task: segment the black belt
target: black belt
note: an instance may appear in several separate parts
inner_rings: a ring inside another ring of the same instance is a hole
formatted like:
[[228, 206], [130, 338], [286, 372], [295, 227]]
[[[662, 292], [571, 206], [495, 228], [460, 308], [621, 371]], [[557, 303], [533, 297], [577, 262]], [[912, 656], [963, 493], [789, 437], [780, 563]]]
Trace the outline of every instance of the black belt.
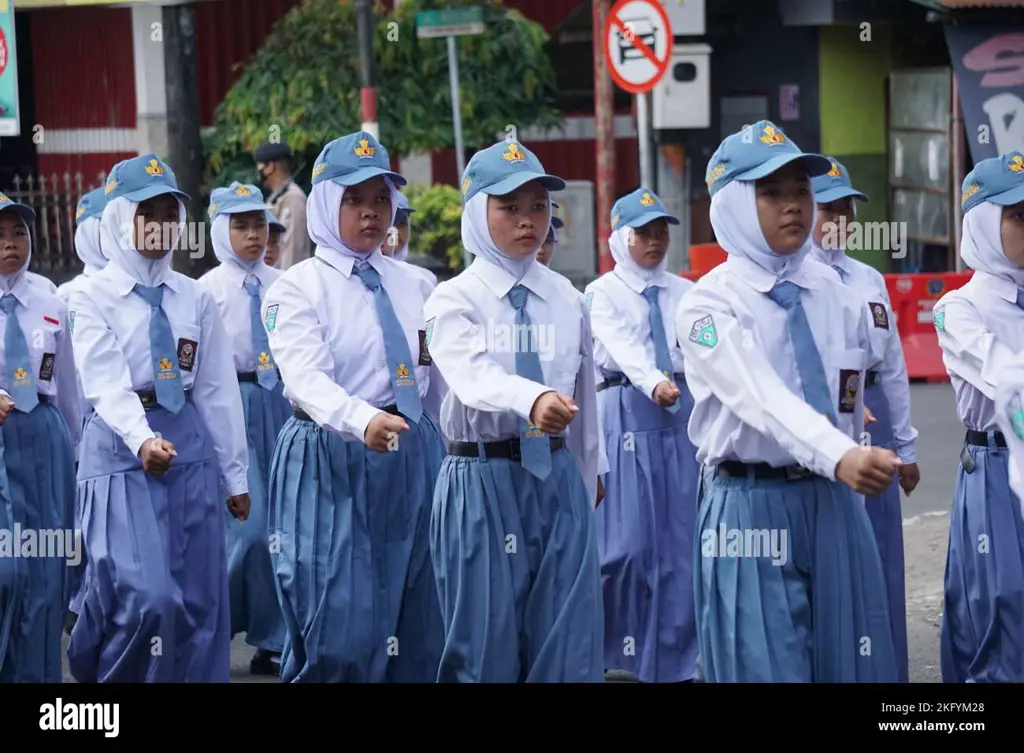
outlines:
[[[520, 441], [519, 437], [507, 440], [487, 442], [483, 443], [484, 457], [488, 459], [506, 459], [517, 461], [522, 460]], [[473, 442], [449, 442], [448, 447], [448, 455], [463, 457], [480, 457], [480, 444]], [[565, 446], [565, 439], [559, 436], [549, 438], [551, 452], [562, 450]]]
[[[236, 374], [239, 382], [255, 383], [258, 382], [258, 372], [241, 372]], [[280, 379], [280, 373], [279, 369], [274, 369], [279, 379]]]
[[[312, 421], [313, 419], [304, 411], [298, 408], [293, 408], [293, 415], [296, 419], [306, 421]], [[394, 415], [401, 415], [396, 404], [385, 406], [376, 409]]]
[[880, 383], [881, 379], [880, 375], [878, 371], [868, 371], [866, 374], [866, 386], [870, 387]]
[[[626, 378], [624, 374], [619, 374], [608, 377], [603, 381], [597, 384], [596, 391], [599, 392], [615, 386], [628, 386], [632, 383]], [[685, 375], [681, 373], [675, 373], [675, 381], [685, 381]]]
[[995, 432], [991, 443], [987, 433], [975, 430], [966, 430], [965, 444], [987, 447], [994, 443], [995, 446], [1002, 449], [1007, 449], [1007, 444], [1004, 435], [998, 431]]
[[[139, 398], [145, 411], [149, 412], [157, 409], [161, 407], [158, 402], [155, 390], [138, 390], [135, 393]], [[184, 392], [185, 402], [193, 402], [192, 391], [189, 389]]]
[[747, 478], [752, 474], [757, 480], [775, 480], [798, 481], [817, 477], [816, 473], [800, 465], [792, 465], [781, 467], [773, 467], [765, 463], [744, 463], [737, 461], [724, 461], [717, 466], [718, 473], [730, 477]]
[[53, 399], [49, 395], [38, 393], [37, 395], [39, 403], [52, 403]]

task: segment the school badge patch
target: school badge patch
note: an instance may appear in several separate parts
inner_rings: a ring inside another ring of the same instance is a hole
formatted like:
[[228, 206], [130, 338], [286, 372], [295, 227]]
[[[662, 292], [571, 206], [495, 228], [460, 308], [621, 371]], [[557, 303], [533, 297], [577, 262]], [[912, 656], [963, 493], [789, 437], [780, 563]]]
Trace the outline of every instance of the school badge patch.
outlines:
[[879, 302], [870, 302], [869, 305], [872, 315], [874, 324], [875, 327], [887, 330], [889, 329], [889, 322], [888, 313], [885, 305]]
[[279, 306], [277, 303], [268, 307], [265, 319], [265, 326], [268, 333], [274, 333], [276, 326], [276, 322]]
[[55, 360], [55, 354], [51, 353], [45, 353], [42, 357], [39, 374], [39, 381], [50, 381], [52, 378]]
[[182, 338], [178, 340], [177, 355], [180, 369], [183, 371], [191, 372], [194, 367], [198, 342], [191, 340]]
[[74, 332], [75, 314], [75, 310], [69, 310], [68, 314], [69, 329], [72, 334]]
[[593, 291], [591, 291], [586, 294], [585, 303], [588, 310], [592, 309], [592, 303], [594, 295]]
[[706, 347], [711, 348], [717, 345], [718, 340], [717, 333], [712, 316], [709, 315], [698, 320], [693, 324], [689, 337], [690, 341]]
[[1022, 407], [1021, 394], [1019, 391], [1013, 397], [1008, 405], [1006, 414], [1011, 423], [1015, 435], [1024, 441], [1024, 407]]
[[856, 406], [856, 400], [860, 385], [860, 373], [855, 370], [840, 370], [840, 388], [839, 392], [840, 396], [838, 409], [840, 413], [854, 413]]
[[933, 322], [935, 327], [937, 331], [944, 331], [944, 309], [934, 309], [933, 312]]

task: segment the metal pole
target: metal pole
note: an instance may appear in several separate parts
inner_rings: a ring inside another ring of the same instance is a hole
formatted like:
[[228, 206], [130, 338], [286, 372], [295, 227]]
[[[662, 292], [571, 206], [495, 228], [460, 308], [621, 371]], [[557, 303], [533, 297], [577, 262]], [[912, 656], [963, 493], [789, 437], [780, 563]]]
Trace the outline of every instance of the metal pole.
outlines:
[[[457, 181], [461, 184], [465, 166], [465, 154], [461, 116], [461, 105], [459, 83], [458, 54], [455, 36], [447, 36], [447, 47], [449, 63], [450, 83], [455, 144], [455, 148], [457, 163]], [[464, 259], [464, 266], [468, 267], [472, 261], [472, 255], [466, 249]]]
[[959, 194], [965, 177], [966, 167], [966, 156], [963, 149], [964, 130], [959, 98], [959, 90], [957, 77], [954, 73], [952, 77], [952, 113], [950, 133], [951, 148], [950, 152], [953, 164], [950, 203], [953, 209], [951, 219], [952, 231], [951, 236], [952, 246], [950, 250], [953, 261], [954, 270], [959, 273], [965, 271], [965, 264], [959, 252], [962, 233], [963, 212]]
[[651, 146], [648, 103], [647, 94], [636, 95], [637, 113], [637, 136], [639, 152], [640, 170], [640, 180], [643, 187], [654, 190], [653, 173], [651, 166]]
[[357, 0], [357, 33], [361, 86], [360, 97], [362, 129], [379, 140], [379, 127], [377, 121], [376, 95], [373, 80], [373, 8], [371, 0]]
[[604, 53], [605, 26], [611, 5], [610, 0], [593, 0], [593, 49], [594, 71], [596, 179], [596, 213], [598, 260], [598, 273], [603, 274], [614, 269], [614, 261], [611, 255], [608, 240], [611, 232], [610, 215], [615, 193], [615, 167], [613, 93], [613, 86]]

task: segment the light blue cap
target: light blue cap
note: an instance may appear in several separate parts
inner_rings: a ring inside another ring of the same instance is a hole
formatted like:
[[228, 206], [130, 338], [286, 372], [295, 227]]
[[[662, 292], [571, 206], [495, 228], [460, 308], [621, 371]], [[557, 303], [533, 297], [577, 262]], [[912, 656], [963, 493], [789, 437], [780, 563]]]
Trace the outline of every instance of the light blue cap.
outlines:
[[975, 206], [986, 201], [999, 206], [1011, 206], [1024, 200], [1024, 155], [1020, 152], [1010, 152], [1001, 156], [983, 160], [977, 163], [972, 171], [966, 176], [962, 186], [961, 206], [964, 213]]
[[680, 224], [678, 219], [669, 213], [658, 196], [653, 192], [641, 187], [621, 198], [613, 205], [611, 212], [611, 225], [613, 231], [626, 227], [639, 228], [655, 220], [664, 218], [669, 224], [676, 225]]
[[779, 128], [769, 121], [762, 120], [728, 137], [722, 142], [709, 161], [706, 173], [706, 184], [712, 196], [724, 186], [735, 180], [747, 182], [762, 178], [795, 161], [801, 161], [807, 169], [808, 177], [813, 178], [826, 173], [831, 169], [831, 163], [822, 155], [802, 152]]
[[[551, 216], [551, 224], [556, 230], [562, 228], [564, 225], [564, 221], [558, 217], [553, 214]], [[554, 209], [561, 208], [558, 204], [552, 201], [550, 206]]]
[[406, 186], [406, 178], [391, 170], [390, 158], [385, 148], [371, 134], [361, 131], [334, 140], [326, 145], [316, 160], [312, 172], [312, 186], [328, 180], [343, 186], [352, 186], [381, 175], [388, 177], [397, 186]]
[[813, 178], [811, 182], [815, 203], [824, 204], [851, 196], [865, 202], [869, 201], [867, 196], [853, 188], [848, 172], [843, 164], [833, 158], [829, 157], [831, 167], [827, 173]]
[[546, 173], [539, 159], [517, 141], [507, 140], [495, 144], [474, 154], [464, 172], [462, 180], [463, 201], [467, 202], [479, 192], [492, 196], [503, 196], [509, 194], [528, 182], [538, 180], [548, 191], [562, 191], [566, 185], [563, 179]]
[[252, 184], [243, 184], [236, 181], [228, 186], [214, 189], [211, 194], [208, 215], [212, 221], [221, 215], [257, 211], [269, 211], [263, 200], [263, 194], [257, 186]]
[[282, 224], [270, 210], [267, 210], [267, 219], [270, 229], [282, 233], [287, 230], [286, 226]]
[[399, 191], [398, 196], [398, 205], [396, 213], [395, 222], [397, 224], [401, 224], [409, 219], [409, 215], [417, 210], [410, 206], [407, 197]]
[[26, 224], [31, 228], [34, 224], [36, 215], [33, 209], [26, 205], [14, 201], [0, 191], [0, 212], [7, 211], [12, 211], [18, 214]]
[[170, 167], [153, 153], [149, 153], [120, 162], [115, 166], [108, 177], [105, 192], [107, 201], [122, 197], [137, 203], [164, 194], [172, 194], [181, 199], [186, 200], [190, 197], [179, 189], [173, 172]]
[[80, 223], [85, 220], [91, 218], [100, 218], [107, 203], [107, 199], [104, 187], [101, 186], [88, 192], [81, 197], [78, 203], [76, 211], [76, 223]]

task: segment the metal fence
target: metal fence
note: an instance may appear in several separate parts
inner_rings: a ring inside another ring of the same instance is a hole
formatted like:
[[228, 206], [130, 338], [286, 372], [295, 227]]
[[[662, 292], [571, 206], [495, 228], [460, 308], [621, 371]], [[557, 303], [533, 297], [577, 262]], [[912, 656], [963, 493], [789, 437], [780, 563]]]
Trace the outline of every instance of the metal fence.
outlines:
[[11, 189], [7, 193], [10, 198], [33, 208], [36, 213], [36, 221], [32, 236], [32, 257], [30, 269], [47, 277], [59, 285], [82, 271], [82, 265], [74, 249], [75, 219], [77, 204], [83, 194], [106, 183], [106, 173], [100, 172], [90, 181], [81, 173], [66, 173], [62, 175], [15, 175], [11, 181]]

